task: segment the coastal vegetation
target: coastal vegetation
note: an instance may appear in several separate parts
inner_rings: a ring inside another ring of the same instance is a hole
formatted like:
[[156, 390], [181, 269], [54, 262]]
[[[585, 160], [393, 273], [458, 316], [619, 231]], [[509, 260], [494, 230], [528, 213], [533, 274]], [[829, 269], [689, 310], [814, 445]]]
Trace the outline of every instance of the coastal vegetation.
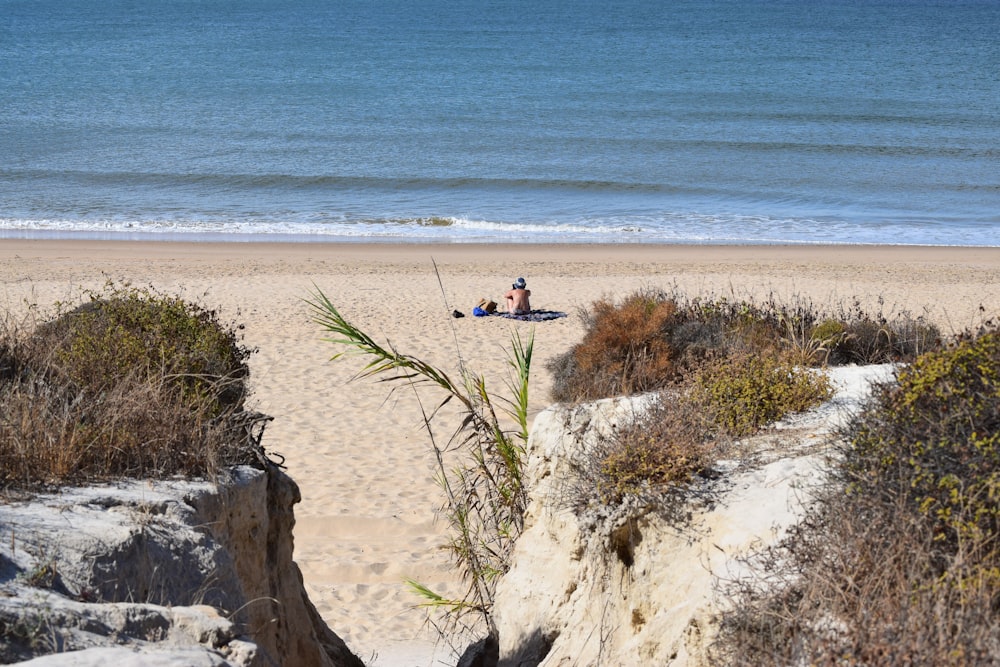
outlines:
[[33, 305], [27, 318], [16, 319], [7, 313], [0, 334], [0, 488], [28, 490], [130, 477], [209, 476], [225, 465], [258, 462], [260, 437], [268, 417], [246, 410], [249, 370], [247, 361], [253, 351], [242, 344], [239, 326], [220, 323], [217, 313], [185, 300], [147, 288], [108, 283], [102, 290], [85, 292], [81, 304], [56, 304], [53, 316], [44, 318]]
[[[643, 502], [684, 503], [684, 494], [704, 487], [717, 460], [745, 456], [738, 443], [777, 421], [829, 398], [832, 390], [821, 368], [835, 363], [898, 363], [894, 381], [876, 386], [868, 403], [836, 433], [825, 480], [798, 526], [775, 547], [746, 555], [747, 575], [722, 584], [725, 604], [711, 658], [719, 665], [878, 664], [906, 655], [905, 664], [976, 665], [998, 660], [1000, 578], [1000, 327], [991, 322], [947, 339], [933, 325], [906, 313], [867, 313], [856, 303], [827, 312], [808, 302], [788, 304], [687, 296], [676, 292], [644, 290], [614, 302], [603, 299], [581, 314], [585, 331], [579, 343], [551, 362], [554, 400], [572, 403], [641, 392], [649, 396], [648, 408], [593, 450], [586, 504], [621, 505], [640, 495]], [[247, 409], [250, 350], [242, 342], [241, 327], [220, 323], [218, 313], [150, 288], [110, 284], [73, 304], [57, 304], [51, 317], [32, 307], [28, 320], [4, 319], [0, 341], [0, 488], [8, 492], [129, 477], [205, 476], [229, 464], [261, 462], [260, 438], [267, 418]], [[395, 390], [411, 391], [420, 406], [444, 495], [443, 512], [451, 528], [448, 548], [469, 586], [463, 597], [444, 597], [416, 580], [409, 583], [424, 603], [457, 626], [493, 629], [492, 608], [498, 579], [506, 572], [524, 521], [528, 495], [523, 480], [528, 429], [528, 392], [535, 341], [512, 335], [506, 385], [498, 392], [459, 358], [455, 376], [358, 330], [318, 288], [306, 302], [340, 357], [357, 353], [368, 360], [356, 377], [379, 379]], [[451, 431], [442, 441], [435, 422], [458, 412]]]
[[[720, 632], [711, 650], [715, 665], [853, 664], [990, 665], [1000, 657], [996, 616], [1000, 593], [1000, 329], [991, 321], [946, 340], [935, 327], [906, 313], [869, 315], [856, 304], [829, 314], [804, 303], [791, 307], [713, 299], [686, 299], [675, 293], [638, 293], [615, 304], [601, 302], [583, 316], [588, 328], [581, 342], [551, 364], [561, 400], [588, 400], [613, 392], [656, 391], [652, 409], [598, 450], [596, 484], [605, 503], [671, 486], [692, 489], [732, 441], [825, 397], [828, 387], [809, 381], [809, 366], [850, 363], [897, 363], [896, 379], [876, 387], [870, 400], [836, 435], [825, 482], [797, 527], [778, 546], [746, 556], [749, 575], [724, 584]], [[683, 492], [663, 496], [664, 502], [683, 502]]]
[[804, 299], [787, 305], [772, 296], [763, 302], [722, 297], [689, 297], [678, 291], [644, 290], [627, 295], [618, 302], [602, 299], [580, 314], [586, 328], [581, 341], [547, 365], [553, 377], [552, 397], [558, 401], [571, 402], [647, 392], [654, 395], [653, 406], [594, 452], [598, 460], [588, 467], [602, 502], [619, 502], [629, 495], [655, 493], [668, 487], [691, 486], [717, 459], [733, 455], [730, 445], [791, 413], [806, 410], [832, 395], [827, 378], [815, 370], [827, 364], [899, 362], [912, 361], [922, 352], [943, 345], [938, 328], [906, 312], [894, 313], [867, 312], [856, 302], [827, 311]]
[[721, 616], [721, 633], [715, 647], [718, 665], [847, 664], [974, 665], [995, 664], [1000, 657], [998, 609], [1000, 602], [1000, 413], [1000, 330], [991, 325], [976, 333], [961, 336], [948, 347], [925, 354], [900, 370], [895, 381], [877, 387], [867, 406], [842, 429], [828, 479], [797, 530], [776, 547], [748, 558], [753, 575], [729, 583], [731, 610]]
[[858, 301], [824, 309], [803, 298], [787, 305], [772, 295], [764, 301], [705, 296], [690, 297], [677, 290], [650, 290], [629, 294], [619, 302], [603, 298], [579, 313], [586, 329], [582, 340], [547, 366], [553, 377], [552, 398], [557, 401], [570, 402], [665, 389], [681, 384], [707, 365], [721, 359], [745, 355], [773, 357], [801, 366], [856, 363], [861, 364], [908, 361], [942, 343], [941, 333], [935, 326], [907, 312], [887, 312], [881, 300], [878, 312], [867, 312]]
[[[527, 497], [523, 482], [524, 454], [528, 436], [528, 391], [534, 339], [513, 335], [508, 361], [507, 395], [501, 396], [488, 389], [485, 378], [468, 369], [460, 355], [457, 381], [446, 372], [388, 344], [382, 345], [347, 320], [318, 288], [308, 301], [316, 323], [331, 335], [326, 341], [345, 349], [333, 355], [334, 360], [353, 353], [370, 358], [356, 378], [375, 377], [397, 388], [409, 388], [420, 405], [423, 422], [435, 455], [437, 478], [445, 497], [442, 510], [451, 530], [447, 548], [469, 587], [463, 598], [445, 598], [417, 580], [407, 582], [427, 607], [445, 611], [448, 622], [472, 628], [481, 620], [491, 634], [495, 634], [492, 613], [496, 582], [509, 568], [512, 549], [523, 528]], [[460, 420], [450, 436], [442, 442], [437, 438], [432, 422], [441, 409], [453, 402], [459, 406]], [[429, 386], [441, 392], [435, 403], [426, 406], [418, 389]], [[470, 613], [473, 622], [465, 623]]]

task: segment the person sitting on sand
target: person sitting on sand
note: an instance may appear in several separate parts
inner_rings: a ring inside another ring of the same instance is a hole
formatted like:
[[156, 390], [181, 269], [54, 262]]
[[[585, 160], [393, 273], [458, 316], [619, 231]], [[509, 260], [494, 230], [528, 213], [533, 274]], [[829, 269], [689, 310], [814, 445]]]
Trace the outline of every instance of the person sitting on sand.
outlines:
[[531, 292], [526, 287], [526, 280], [520, 276], [512, 286], [512, 289], [505, 293], [504, 297], [507, 305], [507, 312], [517, 315], [521, 315], [530, 314], [531, 308], [529, 298]]

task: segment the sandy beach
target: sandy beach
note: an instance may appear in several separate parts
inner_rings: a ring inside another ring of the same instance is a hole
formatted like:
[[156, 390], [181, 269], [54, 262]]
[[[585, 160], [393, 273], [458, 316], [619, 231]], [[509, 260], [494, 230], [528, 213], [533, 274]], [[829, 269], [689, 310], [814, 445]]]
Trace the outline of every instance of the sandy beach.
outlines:
[[[351, 380], [364, 363], [360, 358], [329, 360], [339, 349], [325, 341], [305, 301], [318, 287], [353, 322], [377, 339], [456, 374], [459, 358], [501, 393], [507, 368], [506, 349], [513, 333], [535, 333], [531, 402], [532, 415], [549, 405], [546, 364], [580, 339], [583, 329], [576, 312], [600, 298], [618, 299], [642, 288], [679, 288], [689, 295], [724, 295], [734, 298], [808, 299], [817, 304], [846, 304], [858, 299], [867, 309], [922, 315], [950, 334], [1000, 314], [1000, 249], [884, 246], [612, 246], [203, 243], [4, 240], [0, 242], [0, 302], [9, 313], [25, 313], [29, 303], [46, 310], [56, 301], [73, 301], [110, 280], [150, 286], [219, 310], [221, 320], [245, 324], [245, 342], [258, 350], [251, 360], [254, 407], [274, 417], [263, 440], [267, 449], [282, 455], [303, 496], [296, 510], [295, 551], [310, 596], [326, 621], [367, 664], [426, 665], [449, 658], [448, 647], [433, 648], [437, 636], [403, 582], [413, 578], [446, 595], [461, 595], [462, 587], [440, 547], [444, 530], [434, 519], [442, 497], [433, 480], [433, 457], [414, 395], [367, 380]], [[471, 316], [481, 296], [497, 300], [518, 276], [526, 277], [534, 308], [567, 312], [569, 317], [536, 324]], [[446, 436], [455, 425], [444, 422], [437, 427]], [[467, 316], [453, 319], [456, 308]]]

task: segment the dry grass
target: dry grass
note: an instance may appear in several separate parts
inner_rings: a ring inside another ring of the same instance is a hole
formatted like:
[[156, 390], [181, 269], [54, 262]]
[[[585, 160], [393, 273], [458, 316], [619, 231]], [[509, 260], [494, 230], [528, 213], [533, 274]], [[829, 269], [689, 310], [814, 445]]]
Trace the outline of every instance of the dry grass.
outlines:
[[723, 616], [713, 661], [721, 665], [987, 665], [1000, 663], [1000, 514], [1000, 331], [981, 330], [943, 350], [925, 355], [899, 374], [898, 382], [879, 387], [868, 405], [845, 429], [828, 484], [797, 529], [780, 546], [752, 557], [753, 576], [731, 583], [731, 610]]
[[245, 410], [248, 349], [240, 344], [237, 329], [220, 324], [215, 313], [153, 290], [111, 285], [101, 292], [87, 293], [84, 305], [67, 310], [60, 305], [55, 317], [36, 326], [7, 317], [0, 335], [0, 488], [29, 489], [129, 477], [199, 476], [213, 474], [221, 465], [258, 462], [260, 436], [267, 418]]
[[574, 491], [572, 503], [578, 512], [594, 502], [610, 506], [619, 504], [628, 497], [650, 497], [651, 504], [657, 504], [663, 499], [655, 497], [665, 489], [683, 487], [699, 476], [713, 463], [716, 444], [711, 437], [712, 425], [696, 404], [676, 394], [662, 394], [635, 421], [620, 428], [615, 436], [600, 443], [590, 454], [589, 465], [584, 466], [580, 488]]
[[677, 304], [654, 293], [635, 293], [618, 305], [605, 300], [594, 303], [590, 312], [583, 315], [588, 328], [583, 341], [548, 367], [555, 377], [553, 396], [556, 400], [587, 400], [616, 395], [638, 393], [662, 388], [676, 375], [678, 359], [667, 335], [674, 325], [677, 315]]
[[550, 363], [548, 369], [553, 375], [552, 399], [565, 403], [664, 389], [678, 384], [707, 362], [736, 354], [779, 356], [797, 365], [811, 365], [911, 361], [919, 354], [943, 345], [939, 331], [921, 318], [905, 312], [887, 312], [883, 303], [875, 314], [864, 311], [857, 302], [831, 309], [821, 308], [802, 298], [785, 304], [772, 297], [760, 303], [749, 300], [735, 300], [724, 297], [688, 297], [680, 291], [639, 291], [616, 303], [604, 299], [582, 314], [586, 332], [580, 343]]

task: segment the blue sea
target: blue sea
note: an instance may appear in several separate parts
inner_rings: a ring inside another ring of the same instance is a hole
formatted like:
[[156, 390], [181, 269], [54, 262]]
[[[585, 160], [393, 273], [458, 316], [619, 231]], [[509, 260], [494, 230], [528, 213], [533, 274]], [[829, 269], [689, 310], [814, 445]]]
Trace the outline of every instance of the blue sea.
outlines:
[[986, 0], [217, 0], [0, 0], [0, 237], [399, 242], [834, 243], [1000, 246], [1000, 1]]

